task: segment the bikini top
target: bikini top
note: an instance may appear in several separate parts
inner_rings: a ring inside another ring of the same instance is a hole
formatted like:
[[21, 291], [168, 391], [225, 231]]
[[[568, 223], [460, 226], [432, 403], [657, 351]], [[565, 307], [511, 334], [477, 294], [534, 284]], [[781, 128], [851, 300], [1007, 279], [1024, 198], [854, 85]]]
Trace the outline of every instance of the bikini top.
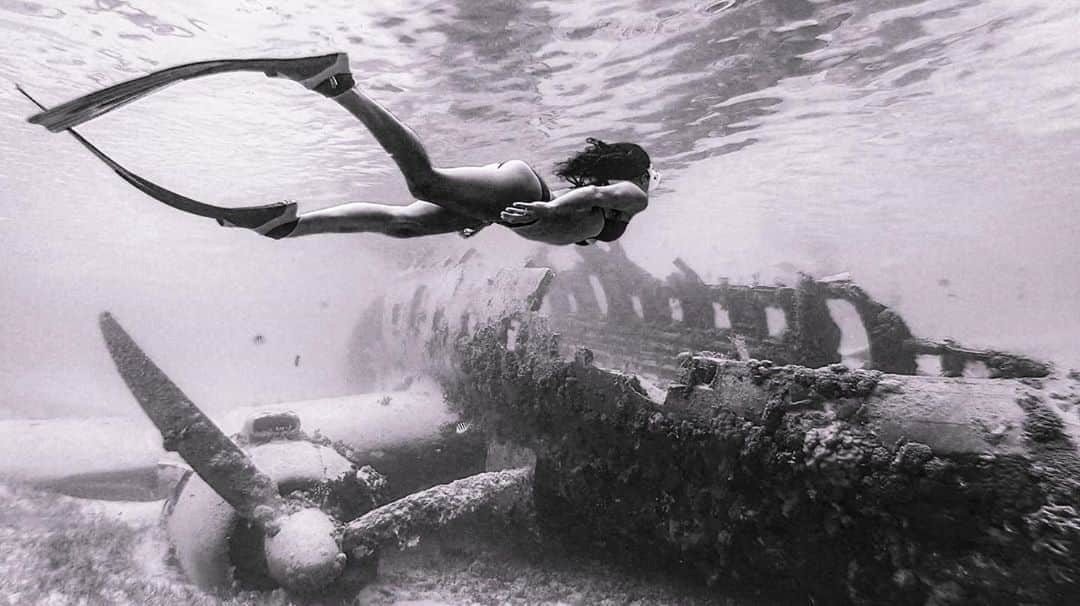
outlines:
[[[618, 239], [625, 231], [628, 225], [628, 221], [622, 221], [605, 218], [604, 226], [594, 239], [600, 241], [609, 242]], [[550, 191], [544, 180], [537, 175], [538, 180], [541, 186], [543, 201], [549, 201], [553, 198]], [[591, 244], [588, 240], [584, 240], [574, 243], [580, 246], [587, 246]]]
[[[627, 228], [629, 221], [623, 221], [615, 219], [610, 219], [605, 217], [604, 225], [600, 232], [592, 239], [600, 241], [609, 242], [614, 241], [621, 237]], [[541, 188], [541, 195], [540, 200], [547, 202], [553, 199], [552, 192], [546, 183], [537, 172], [533, 171]], [[531, 225], [537, 220], [527, 223], [518, 223], [512, 224], [499, 220], [493, 222], [512, 228], [519, 228]], [[464, 230], [462, 235], [469, 238], [480, 230], [475, 228], [474, 229]], [[587, 239], [574, 243], [580, 246], [586, 246], [591, 244]]]

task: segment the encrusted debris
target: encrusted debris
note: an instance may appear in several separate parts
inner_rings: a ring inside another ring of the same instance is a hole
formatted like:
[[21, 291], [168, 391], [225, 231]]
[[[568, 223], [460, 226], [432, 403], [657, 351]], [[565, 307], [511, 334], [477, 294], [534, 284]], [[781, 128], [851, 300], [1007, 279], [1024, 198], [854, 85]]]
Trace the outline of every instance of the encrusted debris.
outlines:
[[[498, 438], [531, 448], [536, 454], [535, 498], [538, 522], [547, 539], [653, 566], [694, 573], [708, 583], [771, 588], [829, 604], [932, 603], [1068, 603], [1064, 596], [1079, 595], [1080, 562], [1066, 554], [1076, 554], [1080, 472], [1074, 464], [1076, 447], [1038, 403], [1026, 402], [1025, 439], [954, 441], [948, 450], [905, 437], [884, 441], [874, 428], [889, 417], [890, 399], [919, 404], [919, 378], [897, 378], [835, 366], [813, 369], [754, 361], [742, 362], [691, 355], [680, 357], [681, 373], [664, 403], [649, 400], [635, 377], [594, 367], [584, 350], [568, 362], [558, 357], [558, 338], [536, 317], [520, 328], [513, 352], [503, 345], [505, 326], [492, 324], [457, 345], [455, 373], [444, 377], [448, 401], [465, 416]], [[948, 393], [950, 379], [935, 379], [935, 394]], [[994, 410], [1018, 404], [996, 401]], [[1035, 388], [1014, 382], [1016, 390]]]
[[387, 545], [406, 548], [419, 542], [423, 534], [439, 530], [449, 524], [486, 508], [506, 510], [517, 508], [531, 511], [532, 470], [528, 468], [483, 473], [415, 493], [373, 510], [347, 524], [344, 530], [343, 546], [353, 557], [363, 560], [377, 556], [379, 548]]

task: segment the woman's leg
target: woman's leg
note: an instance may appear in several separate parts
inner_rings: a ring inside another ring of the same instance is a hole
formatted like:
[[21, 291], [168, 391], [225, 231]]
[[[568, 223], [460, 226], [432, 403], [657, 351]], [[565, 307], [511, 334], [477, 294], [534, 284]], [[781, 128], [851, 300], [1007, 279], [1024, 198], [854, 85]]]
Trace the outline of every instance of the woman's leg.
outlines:
[[463, 216], [431, 203], [418, 201], [406, 206], [396, 206], [362, 202], [345, 204], [302, 214], [298, 218], [296, 226], [286, 237], [296, 237], [306, 235], [326, 233], [379, 233], [398, 238], [408, 238], [454, 232], [478, 225], [478, 220]]
[[418, 198], [436, 177], [430, 158], [418, 136], [406, 125], [397, 119], [393, 114], [365, 95], [355, 89], [349, 89], [332, 99], [361, 121], [381, 146], [393, 159], [404, 177], [411, 192]]
[[303, 63], [283, 63], [278, 71], [267, 71], [268, 75], [293, 79], [335, 101], [363, 123], [398, 166], [413, 196], [421, 200], [437, 204], [457, 214], [483, 221], [497, 221], [502, 210], [514, 201], [536, 201], [540, 196], [537, 179], [531, 168], [521, 161], [477, 167], [439, 168], [433, 166], [429, 156], [418, 136], [389, 111], [355, 88], [353, 78], [349, 72], [338, 73], [318, 84], [313, 85], [318, 76], [344, 67], [340, 59], [331, 70], [321, 58], [315, 58], [307, 68]]
[[349, 70], [347, 56], [340, 52], [331, 63], [327, 61], [331, 56], [282, 61], [277, 65], [265, 71], [266, 75], [291, 79], [335, 101], [360, 120], [375, 137], [378, 142], [397, 164], [414, 196], [422, 199], [421, 194], [436, 177], [436, 172], [424, 147], [418, 136], [390, 112], [354, 88], [354, 79]]
[[495, 191], [513, 178], [496, 166], [439, 169], [433, 166], [429, 156], [418, 136], [390, 112], [358, 90], [352, 88], [331, 98], [363, 123], [379, 143], [391, 156], [404, 177], [411, 194], [419, 199], [437, 204], [455, 212], [482, 220], [495, 220], [506, 204]]

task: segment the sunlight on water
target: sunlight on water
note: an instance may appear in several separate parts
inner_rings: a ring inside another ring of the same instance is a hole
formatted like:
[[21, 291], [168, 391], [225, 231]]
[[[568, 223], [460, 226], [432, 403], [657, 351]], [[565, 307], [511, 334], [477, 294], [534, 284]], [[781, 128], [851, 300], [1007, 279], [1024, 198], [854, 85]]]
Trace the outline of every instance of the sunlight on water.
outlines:
[[[708, 279], [790, 279], [796, 269], [819, 275], [848, 271], [877, 298], [900, 309], [919, 336], [944, 337], [1080, 364], [1080, 315], [1072, 309], [1080, 294], [1078, 231], [1080, 100], [1080, 12], [1073, 3], [1044, 0], [827, 0], [411, 2], [145, 2], [116, 0], [48, 2], [0, 0], [0, 31], [6, 40], [0, 75], [8, 83], [0, 100], [0, 243], [5, 253], [0, 301], [0, 411], [86, 413], [129, 411], [128, 396], [104, 356], [93, 319], [106, 307], [124, 319], [152, 354], [168, 352], [170, 373], [206, 405], [335, 395], [346, 391], [342, 367], [351, 325], [396, 258], [418, 251], [456, 250], [465, 244], [452, 235], [406, 244], [379, 237], [343, 236], [274, 243], [171, 211], [136, 193], [67, 139], [23, 122], [35, 110], [11, 88], [18, 81], [50, 104], [169, 65], [211, 58], [302, 55], [340, 50], [349, 52], [358, 84], [417, 130], [439, 164], [478, 164], [521, 157], [550, 177], [553, 165], [592, 136], [642, 142], [666, 177], [648, 212], [627, 231], [626, 248], [633, 259], [662, 276], [679, 255]], [[409, 196], [392, 164], [367, 133], [338, 107], [289, 83], [243, 73], [183, 83], [84, 126], [85, 134], [135, 170], [189, 196], [238, 206], [295, 198], [307, 209], [359, 200], [405, 203]], [[524, 255], [531, 247], [491, 228], [469, 243]]]

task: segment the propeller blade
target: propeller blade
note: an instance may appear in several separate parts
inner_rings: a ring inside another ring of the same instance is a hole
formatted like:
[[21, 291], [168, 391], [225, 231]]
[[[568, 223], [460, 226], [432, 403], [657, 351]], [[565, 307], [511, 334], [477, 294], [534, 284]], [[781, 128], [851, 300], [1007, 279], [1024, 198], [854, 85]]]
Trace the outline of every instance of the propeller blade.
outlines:
[[100, 327], [113, 360], [120, 374], [141, 407], [161, 433], [166, 450], [177, 452], [207, 484], [242, 516], [260, 523], [265, 527], [282, 512], [282, 501], [275, 481], [259, 470], [245, 452], [227, 437], [151, 360], [112, 316], [106, 312], [100, 316]]

